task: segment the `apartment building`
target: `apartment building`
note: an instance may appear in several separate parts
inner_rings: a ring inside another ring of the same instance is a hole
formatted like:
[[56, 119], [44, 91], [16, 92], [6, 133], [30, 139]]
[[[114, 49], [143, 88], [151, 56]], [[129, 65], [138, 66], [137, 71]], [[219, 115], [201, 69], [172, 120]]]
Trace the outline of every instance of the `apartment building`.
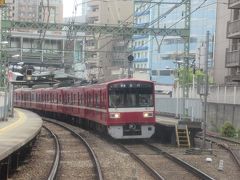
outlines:
[[[44, 33], [45, 29], [28, 29], [14, 29], [11, 33], [10, 44], [11, 50], [8, 54], [8, 58], [9, 62], [13, 64], [21, 61], [28, 65], [33, 65], [41, 68], [42, 69], [55, 67], [56, 68], [64, 68], [66, 72], [73, 72], [72, 68], [73, 64], [82, 60], [82, 38], [78, 36], [78, 38], [68, 38], [67, 32], [59, 31], [51, 31]], [[9, 7], [9, 19], [15, 21], [49, 23], [63, 23], [63, 4], [62, 0], [8, 0], [7, 3]], [[19, 56], [18, 58], [15, 58], [15, 54]]]
[[[176, 61], [183, 61], [184, 47], [184, 41], [181, 37], [175, 36], [176, 37], [166, 36], [141, 36], [137, 35], [133, 37], [134, 43], [134, 49], [133, 53], [135, 58], [134, 64], [135, 72], [141, 72], [147, 74], [149, 79], [155, 81], [159, 84], [166, 85], [173, 85], [176, 79], [174, 71], [178, 68]], [[184, 3], [184, 1], [162, 1], [158, 0], [153, 2], [142, 1], [135, 1], [134, 8], [135, 6], [135, 26], [143, 27], [166, 28], [184, 28], [185, 5], [183, 4], [174, 9], [175, 3], [173, 2]], [[195, 11], [191, 14], [191, 18], [190, 25], [191, 23], [190, 36], [190, 55], [189, 59], [190, 65], [193, 61], [197, 67], [199, 63], [194, 58], [199, 49], [205, 41], [206, 31], [210, 31], [211, 37], [213, 37], [215, 33], [216, 4], [216, 0], [210, 0], [202, 4], [202, 1], [192, 0], [191, 3], [191, 11]], [[209, 52], [212, 54], [214, 43], [211, 41], [215, 38], [211, 38]], [[208, 65], [211, 66], [212, 62]], [[211, 57], [210, 61], [212, 61]]]
[[61, 23], [63, 22], [63, 4], [62, 0], [6, 0], [6, 3], [10, 5], [9, 12], [9, 17], [11, 20], [20, 21], [27, 21], [40, 22]]
[[[229, 43], [227, 43], [228, 47], [226, 48], [224, 52], [226, 52], [225, 59], [225, 66], [228, 70], [228, 72], [226, 76], [225, 77], [225, 83], [230, 84], [240, 84], [240, 35], [240, 31], [239, 27], [240, 23], [240, 0], [229, 0], [228, 2], [228, 6], [229, 10], [225, 12], [227, 13], [224, 15], [230, 19], [228, 19], [229, 21], [224, 25], [228, 27], [227, 28], [226, 36], [228, 39]], [[221, 45], [223, 49], [225, 47], [222, 43]], [[221, 21], [220, 17], [217, 18]], [[219, 50], [218, 53], [222, 49], [217, 49]], [[226, 20], [227, 19], [223, 19], [221, 20]]]
[[[103, 81], [114, 79], [121, 77], [123, 73], [126, 68], [127, 56], [129, 55], [128, 48], [128, 43], [131, 37], [122, 37], [114, 36], [111, 34], [101, 34], [97, 33], [93, 35], [93, 34], [86, 33], [85, 52], [85, 57], [87, 68], [90, 69], [90, 74], [91, 78], [101, 79]], [[123, 25], [132, 23], [133, 15], [133, 1], [113, 0], [96, 1], [94, 0], [84, 0], [83, 3], [86, 6], [84, 7], [86, 14], [86, 22], [90, 24], [96, 24], [103, 25], [105, 24], [110, 25]], [[117, 73], [116, 69], [120, 69]]]

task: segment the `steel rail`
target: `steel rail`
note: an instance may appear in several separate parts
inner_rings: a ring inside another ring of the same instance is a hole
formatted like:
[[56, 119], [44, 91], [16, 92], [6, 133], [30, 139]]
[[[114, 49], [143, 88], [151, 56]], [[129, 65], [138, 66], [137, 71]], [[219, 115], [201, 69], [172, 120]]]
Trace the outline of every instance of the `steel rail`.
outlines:
[[164, 155], [164, 156], [172, 161], [173, 161], [186, 169], [190, 172], [197, 176], [198, 177], [202, 179], [209, 180], [214, 180], [214, 178], [210, 176], [193, 166], [186, 162], [182, 160], [159, 148], [146, 142], [144, 144], [148, 146], [153, 150]]
[[208, 136], [218, 139], [233, 143], [238, 144], [240, 145], [240, 141], [235, 140], [224, 137], [219, 137], [221, 136], [210, 134], [212, 133], [207, 133], [207, 137]]
[[[235, 152], [230, 148], [228, 144], [220, 143], [211, 139], [207, 138], [205, 139], [216, 144], [226, 150], [229, 151], [232, 157], [237, 164], [240, 170], [240, 160]], [[236, 141], [237, 140], [233, 140], [223, 137], [219, 137], [221, 136], [214, 135], [207, 133], [207, 136], [220, 140], [226, 141], [231, 143], [240, 145], [240, 142]], [[202, 137], [200, 136], [195, 136], [197, 137], [202, 139]]]
[[53, 180], [57, 177], [56, 176], [58, 170], [60, 159], [60, 146], [58, 138], [52, 131], [45, 126], [43, 125], [44, 128], [49, 132], [50, 132], [50, 133], [54, 139], [55, 143], [55, 149], [56, 147], [54, 162], [51, 168], [51, 170], [48, 176], [48, 180]]
[[122, 144], [118, 144], [119, 146], [133, 158], [141, 164], [154, 178], [160, 180], [164, 180], [166, 179], [162, 176], [154, 169], [139, 157], [134, 153], [132, 152]]
[[95, 169], [97, 176], [97, 177], [99, 180], [103, 180], [103, 175], [102, 173], [100, 164], [98, 159], [95, 153], [91, 147], [83, 137], [79, 134], [70, 128], [66, 126], [65, 125], [55, 121], [49, 118], [43, 117], [43, 120], [56, 124], [66, 129], [72, 133], [82, 141], [87, 148], [88, 151], [95, 165]]

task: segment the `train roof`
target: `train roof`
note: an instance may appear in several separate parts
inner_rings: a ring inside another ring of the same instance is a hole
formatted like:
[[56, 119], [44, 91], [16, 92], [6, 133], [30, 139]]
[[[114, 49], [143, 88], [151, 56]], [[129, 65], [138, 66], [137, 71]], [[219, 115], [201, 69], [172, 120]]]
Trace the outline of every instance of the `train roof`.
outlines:
[[29, 88], [21, 88], [14, 90], [17, 91], [32, 91], [30, 90], [37, 91], [54, 90], [66, 90], [71, 89], [86, 88], [97, 87], [102, 88], [100, 87], [108, 86], [108, 85], [113, 83], [128, 82], [143, 82], [154, 83], [153, 81], [137, 79], [133, 78], [127, 78], [123, 79], [119, 79], [106, 82], [97, 84], [88, 84], [84, 86], [73, 86], [67, 87], [51, 88], [53, 87], [45, 88], [39, 88], [35, 89]]
[[140, 82], [146, 82], [155, 83], [153, 81], [145, 80], [137, 79], [133, 78], [129, 79], [131, 78], [128, 78], [124, 79], [119, 79], [107, 82], [105, 83], [108, 84], [122, 82], [137, 82], [135, 81]]
[[19, 88], [17, 89], [13, 90], [15, 91], [31, 91], [33, 89], [31, 88]]

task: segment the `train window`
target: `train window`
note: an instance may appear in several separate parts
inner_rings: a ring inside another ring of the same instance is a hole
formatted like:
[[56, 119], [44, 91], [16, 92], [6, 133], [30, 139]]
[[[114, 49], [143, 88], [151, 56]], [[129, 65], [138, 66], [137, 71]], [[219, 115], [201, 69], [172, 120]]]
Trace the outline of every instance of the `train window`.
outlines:
[[98, 94], [96, 94], [95, 99], [95, 106], [98, 107], [99, 107], [100, 103]]
[[100, 107], [102, 107], [102, 91], [100, 89]]
[[70, 104], [70, 95], [68, 93], [67, 104]]
[[81, 94], [80, 104], [82, 105], [83, 103], [83, 94]]
[[91, 106], [91, 94], [89, 92], [88, 96], [89, 100], [88, 98], [88, 105]]
[[132, 83], [120, 84], [114, 84], [109, 87], [109, 106], [113, 108], [120, 107], [152, 107], [153, 105], [153, 85], [152, 83], [148, 83], [130, 82]]
[[74, 94], [74, 99], [73, 97], [74, 101], [73, 104], [76, 105], [77, 105], [77, 96], [78, 95]]
[[65, 94], [63, 94], [62, 97], [63, 104], [65, 104]]

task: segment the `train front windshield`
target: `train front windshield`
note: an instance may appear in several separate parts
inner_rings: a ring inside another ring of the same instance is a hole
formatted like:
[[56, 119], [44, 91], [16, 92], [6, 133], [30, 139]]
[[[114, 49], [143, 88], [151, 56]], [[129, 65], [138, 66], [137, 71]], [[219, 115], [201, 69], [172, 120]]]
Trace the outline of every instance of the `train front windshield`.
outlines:
[[153, 83], [141, 82], [126, 82], [122, 83], [117, 83], [109, 85], [109, 107], [112, 108], [117, 108], [136, 107], [153, 107]]

